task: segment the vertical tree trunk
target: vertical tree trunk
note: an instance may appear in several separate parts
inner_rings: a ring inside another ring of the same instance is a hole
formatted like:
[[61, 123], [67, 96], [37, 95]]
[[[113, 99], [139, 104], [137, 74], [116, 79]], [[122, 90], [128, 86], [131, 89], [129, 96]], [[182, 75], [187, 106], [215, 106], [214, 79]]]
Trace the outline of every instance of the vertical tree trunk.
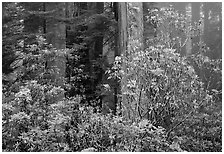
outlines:
[[[46, 19], [43, 19], [43, 26], [42, 24], [43, 28], [43, 34], [46, 34]], [[44, 13], [46, 10], [46, 3], [44, 1], [42, 4], [42, 9]]]
[[[89, 67], [90, 83], [91, 84], [90, 87], [91, 91], [94, 91], [94, 78], [93, 78], [95, 75], [93, 64], [94, 59], [95, 61], [94, 52], [95, 52], [94, 48], [95, 44], [88, 44], [88, 53]], [[93, 4], [93, 2], [89, 2], [88, 4], [87, 2], [87, 7], [88, 11], [94, 11], [92, 12], [96, 13], [96, 5], [95, 1]]]
[[[121, 101], [119, 101], [118, 96], [118, 95], [121, 91], [120, 85], [121, 86], [118, 80], [118, 79], [115, 80], [114, 93], [114, 99], [115, 109], [114, 113], [116, 114], [117, 112], [117, 108], [119, 108], [119, 113], [118, 113], [119, 115], [122, 114], [121, 111]], [[114, 39], [115, 44], [114, 59], [116, 56], [120, 56], [119, 53], [119, 47], [118, 49], [119, 39], [118, 30], [117, 28]], [[117, 22], [118, 22], [118, 2], [114, 2], [113, 5], [114, 17]]]
[[[94, 53], [94, 58], [96, 61], [96, 59], [101, 57], [103, 53], [103, 36], [97, 36], [95, 40], [94, 49], [95, 50]], [[104, 9], [104, 3], [102, 2], [96, 2], [95, 10], [97, 14], [99, 14], [103, 13]], [[103, 74], [99, 75], [102, 76], [102, 75]]]
[[[95, 38], [94, 47], [93, 60], [97, 62], [101, 57], [102, 59], [103, 51], [103, 42], [104, 36], [102, 35], [103, 36], [98, 36]], [[102, 83], [103, 77], [104, 72], [102, 68], [98, 67], [97, 68], [93, 68], [94, 73], [96, 77], [96, 80], [95, 78], [93, 85], [94, 83], [93, 87], [94, 85], [94, 91], [96, 91], [97, 87], [100, 84], [98, 83]], [[104, 2], [95, 2], [95, 12], [96, 14], [100, 14], [103, 13], [104, 9]], [[100, 99], [100, 107], [102, 107], [102, 99]], [[113, 103], [115, 102], [110, 102]]]
[[[129, 26], [128, 32], [129, 36], [128, 37], [128, 59], [130, 56], [130, 60], [133, 56], [134, 52], [138, 52], [143, 50], [144, 49], [144, 45], [143, 40], [144, 40], [143, 35], [143, 6], [142, 2], [131, 2], [133, 3], [128, 3], [128, 21], [130, 22], [128, 28]], [[142, 117], [140, 109], [140, 105], [142, 108], [146, 108], [146, 106], [142, 106], [141, 99], [142, 101], [142, 85], [140, 85], [144, 83], [140, 83], [138, 87], [136, 87], [136, 89], [135, 93], [138, 94], [137, 98], [136, 98], [130, 102], [129, 103], [128, 105], [130, 106], [129, 112], [130, 114], [130, 118], [132, 121], [136, 121]], [[132, 47], [133, 48], [134, 46], [135, 50], [133, 51]]]
[[[98, 72], [98, 69], [97, 71], [95, 66], [94, 68], [94, 62], [97, 62], [102, 55], [103, 53], [103, 36], [95, 36], [94, 39], [95, 40], [91, 45], [90, 43], [89, 52], [90, 68], [90, 72], [92, 76], [96, 77], [96, 79], [92, 79], [92, 90], [96, 91], [95, 90], [97, 85], [102, 79], [103, 72], [102, 71]], [[102, 2], [91, 2], [87, 4], [88, 6], [88, 10], [92, 11], [95, 14], [99, 14], [103, 13], [104, 9], [104, 3]], [[98, 27], [91, 27], [97, 30]], [[101, 31], [98, 32], [101, 33]], [[98, 20], [100, 20], [99, 18]]]
[[[129, 9], [131, 9], [135, 8], [134, 14], [135, 18], [135, 25], [132, 34], [130, 31], [129, 36], [130, 38], [138, 42], [137, 46], [142, 50], [143, 48], [143, 38], [144, 40], [143, 35], [143, 3], [141, 2], [134, 2], [130, 3], [129, 7], [133, 7]], [[129, 19], [128, 21], [130, 21]]]
[[[200, 3], [198, 2], [194, 2], [192, 5], [192, 24], [194, 25], [195, 22], [198, 23], [200, 19]], [[198, 52], [199, 48], [198, 44], [200, 40], [200, 37], [198, 36], [194, 36], [192, 40], [192, 51], [194, 52]]]
[[[65, 27], [65, 23], [59, 22], [55, 20], [49, 19], [48, 18], [46, 25], [47, 23], [46, 30], [48, 34], [47, 37], [47, 41], [53, 45], [53, 47], [57, 48], [58, 49], [64, 49], [66, 44], [65, 41], [65, 34], [66, 30]], [[56, 17], [65, 18], [65, 3], [46, 3], [46, 11], [51, 11], [55, 9], [56, 9], [56, 11], [54, 15]]]
[[[119, 2], [118, 5], [118, 36], [119, 34], [118, 43], [118, 52], [121, 52], [118, 54], [121, 54], [123, 58], [126, 58], [127, 56], [127, 51], [128, 35], [127, 33], [128, 31], [127, 11], [127, 3], [125, 2]], [[122, 101], [122, 114], [125, 120], [126, 119], [130, 119], [130, 106], [127, 100], [127, 97], [125, 93], [127, 90], [127, 81], [126, 77], [127, 71], [126, 65], [123, 61], [122, 68], [123, 72], [124, 70], [124, 74], [121, 81], [121, 85]]]
[[192, 15], [192, 8], [191, 3], [188, 3], [186, 7], [187, 24], [188, 31], [187, 34], [186, 38], [187, 36], [186, 51], [186, 55], [190, 55], [191, 54], [192, 46], [191, 31], [190, 32], [191, 27]]
[[204, 36], [205, 33], [204, 32], [205, 21], [204, 14], [205, 16], [204, 11], [204, 4], [202, 3], [200, 3], [200, 10], [199, 8], [200, 16], [200, 23], [201, 21], [200, 28], [200, 34], [199, 38], [200, 36], [199, 45], [200, 49], [202, 49], [204, 41], [205, 34]]
[[204, 7], [203, 9], [204, 15], [204, 28], [205, 34], [204, 32], [205, 37], [204, 35], [205, 39], [205, 43], [208, 45], [207, 41], [208, 43], [207, 38], [209, 38], [208, 34], [209, 30], [209, 3], [203, 3]]
[[[47, 19], [46, 22], [46, 27], [47, 39], [48, 43], [51, 43], [56, 50], [57, 48], [57, 52], [61, 52], [63, 51], [59, 49], [65, 49], [66, 45], [66, 30], [65, 23], [59, 22], [53, 19]], [[48, 63], [49, 66], [48, 67], [53, 69], [54, 68], [56, 67], [53, 77], [54, 83], [57, 86], [62, 86], [64, 85], [64, 81], [66, 65], [66, 60], [64, 55], [60, 53], [58, 53], [58, 56], [53, 60]], [[46, 3], [45, 6], [46, 11], [51, 11], [55, 9], [56, 9], [56, 11], [54, 15], [56, 17], [65, 18], [65, 3]]]

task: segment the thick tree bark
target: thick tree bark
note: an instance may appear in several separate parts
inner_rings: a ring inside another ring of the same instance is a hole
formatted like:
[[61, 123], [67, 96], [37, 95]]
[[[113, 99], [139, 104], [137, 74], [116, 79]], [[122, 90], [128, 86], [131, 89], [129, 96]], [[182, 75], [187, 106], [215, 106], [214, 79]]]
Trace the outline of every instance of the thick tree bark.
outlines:
[[[136, 54], [134, 52], [138, 52], [143, 50], [144, 48], [144, 39], [143, 34], [144, 30], [143, 25], [143, 6], [142, 2], [134, 2], [130, 3], [127, 4], [129, 4], [128, 7], [129, 12], [128, 13], [128, 21], [130, 22], [128, 28], [129, 26], [128, 35], [129, 33], [128, 40], [128, 59], [130, 56], [130, 59], [134, 57], [133, 56], [132, 54]], [[132, 121], [136, 121], [142, 118], [141, 112], [140, 109], [140, 105], [142, 108], [146, 108], [146, 106], [144, 106], [140, 103], [142, 99], [142, 89], [143, 91], [142, 85], [139, 85], [139, 87], [136, 87], [136, 89], [135, 93], [139, 96], [127, 104], [130, 106], [129, 113], [130, 111], [130, 118]], [[133, 52], [133, 46], [135, 49]]]
[[[119, 42], [118, 47], [119, 48], [118, 52], [120, 52], [117, 54], [121, 54], [123, 58], [125, 58], [127, 57], [127, 53], [128, 35], [127, 33], [128, 31], [127, 11], [127, 3], [125, 2], [119, 2], [118, 5], [118, 31], [119, 39], [118, 37]], [[126, 65], [123, 61], [122, 67], [124, 74], [121, 81], [121, 85], [122, 101], [122, 114], [125, 119], [130, 119], [130, 105], [128, 104], [127, 97], [125, 93], [127, 90], [127, 81], [126, 77], [127, 71]]]
[[[114, 95], [114, 101], [115, 109], [114, 113], [116, 114], [117, 112], [119, 115], [121, 114], [120, 110], [119, 113], [117, 111], [118, 105], [119, 107], [119, 111], [120, 109], [121, 111], [121, 101], [119, 101], [118, 96], [118, 95], [121, 91], [120, 85], [121, 86], [118, 80], [118, 79], [115, 80]], [[119, 41], [118, 28], [115, 34], [114, 40], [115, 44], [114, 53], [114, 58], [118, 56], [120, 56], [119, 53], [119, 49], [118, 47]], [[114, 16], [115, 19], [118, 23], [118, 2], [113, 2], [113, 6]]]

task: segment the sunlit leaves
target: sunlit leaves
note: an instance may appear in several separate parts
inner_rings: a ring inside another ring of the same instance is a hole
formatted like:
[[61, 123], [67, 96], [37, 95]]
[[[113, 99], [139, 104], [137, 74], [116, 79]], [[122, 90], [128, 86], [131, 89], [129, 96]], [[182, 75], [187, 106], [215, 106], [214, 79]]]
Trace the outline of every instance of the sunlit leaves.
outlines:
[[159, 76], [163, 74], [164, 70], [160, 69], [162, 68], [158, 68], [154, 70], [150, 70], [154, 75]]

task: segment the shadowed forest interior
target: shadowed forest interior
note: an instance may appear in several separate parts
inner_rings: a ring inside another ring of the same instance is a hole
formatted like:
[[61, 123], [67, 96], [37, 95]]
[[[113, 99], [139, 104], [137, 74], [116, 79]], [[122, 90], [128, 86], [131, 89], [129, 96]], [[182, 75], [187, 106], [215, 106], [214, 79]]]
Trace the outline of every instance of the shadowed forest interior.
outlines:
[[2, 150], [10, 152], [73, 152], [77, 151], [118, 152], [168, 152], [179, 151], [196, 152], [222, 152], [222, 2], [216, 2], [2, 2]]

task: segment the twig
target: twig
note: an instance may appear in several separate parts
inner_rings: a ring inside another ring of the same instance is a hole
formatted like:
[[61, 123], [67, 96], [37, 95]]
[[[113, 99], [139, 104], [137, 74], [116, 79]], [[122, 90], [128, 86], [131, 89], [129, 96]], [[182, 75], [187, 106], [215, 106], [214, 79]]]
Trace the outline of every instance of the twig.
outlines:
[[183, 46], [180, 45], [181, 48], [185, 46], [189, 38], [186, 38], [185, 42], [181, 45]]
[[[188, 116], [187, 114], [186, 117], [178, 123], [172, 128], [168, 131], [166, 135], [167, 139], [169, 138], [170, 133], [180, 125], [192, 114], [194, 110], [192, 108], [192, 110], [189, 114], [188, 112]], [[203, 104], [203, 100], [202, 102], [197, 106], [201, 106]]]
[[143, 85], [141, 85], [139, 96], [138, 102], [137, 106], [138, 104], [138, 107], [137, 107], [140, 118], [141, 120], [142, 118], [142, 116], [140, 112], [140, 108], [139, 108], [141, 101], [141, 97], [142, 93]]
[[194, 112], [192, 110], [183, 120], [178, 123], [172, 128], [168, 131], [166, 135], [167, 139], [168, 139], [171, 132], [184, 122], [188, 117], [190, 115]]

